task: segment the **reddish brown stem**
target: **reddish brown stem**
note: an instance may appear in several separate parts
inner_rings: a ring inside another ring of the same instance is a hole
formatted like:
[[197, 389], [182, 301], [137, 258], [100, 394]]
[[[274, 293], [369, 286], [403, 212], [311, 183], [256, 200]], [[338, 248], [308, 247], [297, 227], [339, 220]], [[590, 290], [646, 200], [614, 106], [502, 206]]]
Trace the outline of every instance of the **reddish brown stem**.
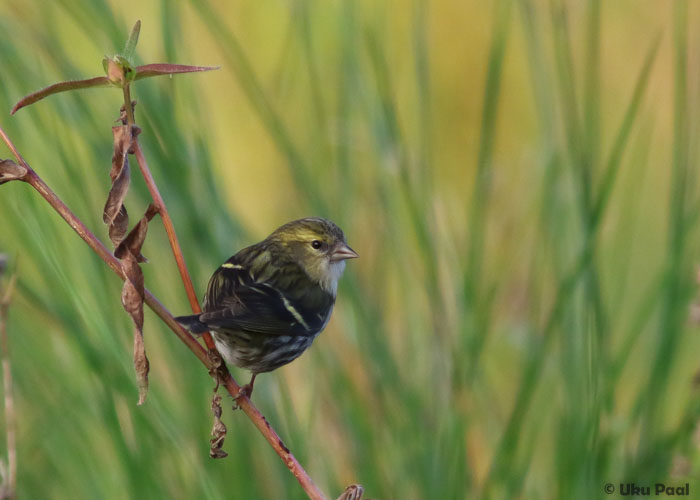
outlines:
[[[180, 273], [192, 310], [195, 314], [201, 312], [201, 310], [191, 277], [185, 262], [183, 253], [176, 235], [173, 223], [166, 206], [151, 173], [137, 138], [134, 139], [133, 148], [136, 159], [152, 198], [158, 209]], [[212, 349], [214, 345], [212, 340], [211, 345], [207, 341], [207, 346]], [[205, 335], [211, 340], [210, 334]]]
[[[119, 277], [123, 280], [124, 278], [119, 260], [105, 246], [62, 201], [38, 175], [21, 156], [4, 131], [0, 127], [0, 135], [13, 153], [19, 163], [27, 169], [27, 174], [21, 179], [31, 185]], [[325, 496], [315, 485], [312, 480], [265, 418], [246, 396], [237, 398], [239, 406], [254, 424], [297, 479], [311, 500], [325, 500]], [[145, 290], [145, 302], [185, 344], [210, 371], [215, 368], [204, 349], [190, 333], [183, 329], [161, 302], [150, 291]], [[224, 386], [232, 397], [237, 396], [242, 388], [224, 367], [218, 370]]]

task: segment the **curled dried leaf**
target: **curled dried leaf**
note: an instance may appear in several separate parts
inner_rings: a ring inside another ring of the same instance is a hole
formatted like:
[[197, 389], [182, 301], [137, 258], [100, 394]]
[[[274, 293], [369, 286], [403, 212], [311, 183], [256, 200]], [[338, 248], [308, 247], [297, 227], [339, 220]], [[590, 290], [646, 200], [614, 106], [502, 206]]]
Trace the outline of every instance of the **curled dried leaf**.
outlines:
[[209, 374], [215, 379], [216, 383], [214, 390], [215, 393], [218, 390], [219, 386], [222, 382], [222, 378], [220, 373], [220, 369], [225, 366], [223, 360], [220, 355], [216, 350], [207, 350], [207, 358], [209, 359], [211, 368], [209, 370]]
[[[128, 117], [126, 108], [124, 104], [120, 108], [120, 117], [116, 121], [121, 121], [124, 126], [128, 123]], [[141, 133], [141, 128], [136, 125], [132, 125], [132, 137], [134, 138]], [[133, 100], [131, 103], [131, 113], [133, 114], [135, 110], [135, 107], [138, 101]], [[132, 143], [132, 147], [129, 151], [130, 154], [133, 154], [133, 141]]]
[[112, 166], [110, 172], [112, 184], [103, 212], [103, 223], [110, 225], [110, 238], [115, 246], [119, 244], [125, 233], [128, 226], [128, 216], [123, 204], [130, 185], [130, 170], [128, 158], [128, 152], [132, 143], [132, 134], [131, 127], [125, 125], [112, 128], [113, 134], [113, 149]]
[[25, 96], [17, 102], [10, 112], [14, 114], [20, 109], [36, 102], [44, 98], [57, 93], [73, 90], [94, 87], [105, 86], [110, 84], [109, 79], [105, 76], [102, 76], [93, 78], [81, 80], [75, 80], [59, 82], [48, 86]]
[[137, 382], [138, 394], [139, 394], [137, 404], [141, 405], [145, 402], [148, 392], [148, 376], [150, 369], [149, 361], [146, 355], [142, 328], [139, 330], [135, 330], [134, 341], [134, 348], [133, 359]]
[[217, 394], [215, 394], [212, 400], [211, 408], [214, 415], [214, 425], [211, 432], [212, 439], [210, 441], [210, 457], [215, 459], [224, 458], [229, 455], [222, 449], [227, 430], [225, 425], [221, 420], [222, 413], [221, 396]]
[[0, 184], [14, 180], [19, 180], [24, 178], [27, 173], [27, 169], [23, 166], [19, 165], [12, 160], [6, 159], [8, 160], [0, 160]]
[[337, 500], [361, 500], [364, 491], [361, 485], [354, 484], [356, 485], [351, 485], [346, 488], [343, 493], [339, 496]]
[[148, 227], [148, 223], [158, 212], [158, 207], [154, 204], [150, 204], [144, 215], [123, 240], [119, 244], [115, 250], [114, 254], [117, 258], [122, 259], [128, 254], [134, 255], [138, 262], [145, 262], [147, 261], [140, 252], [146, 236]]
[[117, 215], [109, 226], [109, 237], [115, 247], [122, 241], [127, 232], [129, 219], [127, 211], [124, 205], [122, 205]]
[[123, 167], [124, 163], [128, 161], [128, 157], [127, 154], [131, 146], [133, 138], [133, 134], [130, 126], [123, 124], [125, 125], [112, 127], [113, 137], [113, 148], [112, 167], [110, 171], [110, 177], [113, 182], [117, 179]]
[[134, 366], [136, 374], [139, 395], [138, 402], [139, 406], [144, 403], [148, 390], [148, 381], [149, 363], [145, 351], [145, 345], [143, 339], [143, 328], [144, 316], [143, 312], [144, 290], [144, 280], [142, 271], [134, 254], [128, 253], [122, 259], [122, 269], [126, 279], [122, 291], [122, 305], [130, 316], [134, 324]]
[[121, 242], [115, 251], [115, 255], [121, 260], [122, 269], [125, 279], [122, 294], [122, 305], [132, 319], [135, 327], [134, 334], [134, 365], [139, 393], [138, 405], [143, 404], [147, 395], [148, 385], [149, 362], [146, 356], [143, 338], [143, 328], [144, 316], [143, 312], [144, 294], [144, 278], [139, 262], [145, 260], [140, 252], [146, 236], [148, 223], [157, 211], [153, 204], [148, 207], [145, 214], [127, 236]]

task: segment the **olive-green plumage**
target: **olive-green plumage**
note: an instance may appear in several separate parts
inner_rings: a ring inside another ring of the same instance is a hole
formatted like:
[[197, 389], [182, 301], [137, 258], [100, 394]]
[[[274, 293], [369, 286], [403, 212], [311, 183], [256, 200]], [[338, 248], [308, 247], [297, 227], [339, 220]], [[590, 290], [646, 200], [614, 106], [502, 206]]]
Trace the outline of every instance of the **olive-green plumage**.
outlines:
[[241, 250], [218, 268], [210, 279], [201, 314], [175, 318], [195, 334], [211, 330], [219, 352], [227, 362], [253, 371], [253, 380], [257, 373], [271, 371], [292, 361], [308, 348], [330, 319], [337, 292], [337, 283], [345, 267], [345, 260], [358, 256], [347, 244], [342, 230], [332, 222], [321, 218], [309, 218], [293, 221], [282, 226], [261, 242]]

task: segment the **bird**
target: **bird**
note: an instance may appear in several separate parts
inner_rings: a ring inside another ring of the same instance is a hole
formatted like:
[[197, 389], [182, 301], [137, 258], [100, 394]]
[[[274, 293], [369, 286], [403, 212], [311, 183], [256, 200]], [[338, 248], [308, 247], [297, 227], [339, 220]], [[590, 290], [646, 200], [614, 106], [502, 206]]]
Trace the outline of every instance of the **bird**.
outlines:
[[335, 223], [321, 217], [310, 217], [289, 222], [276, 229], [265, 239], [241, 250], [219, 266], [210, 279], [203, 302], [203, 313], [174, 318], [196, 336], [210, 330], [218, 351], [227, 363], [249, 370], [252, 375], [249, 383], [241, 388], [241, 394], [251, 397], [256, 376], [261, 373], [272, 371], [293, 361], [307, 349], [328, 323], [336, 300], [339, 279], [343, 273], [347, 259], [357, 258], [358, 254], [348, 245], [344, 233]]

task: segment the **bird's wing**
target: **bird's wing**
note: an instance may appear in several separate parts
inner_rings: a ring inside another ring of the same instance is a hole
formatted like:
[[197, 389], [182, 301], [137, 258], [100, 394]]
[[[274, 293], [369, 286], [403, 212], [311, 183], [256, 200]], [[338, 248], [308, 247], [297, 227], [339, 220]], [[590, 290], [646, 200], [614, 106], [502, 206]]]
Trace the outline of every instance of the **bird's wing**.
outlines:
[[248, 332], [272, 335], [308, 335], [314, 333], [300, 311], [285, 297], [283, 293], [266, 284], [256, 284], [236, 287], [235, 294], [222, 301], [219, 308], [202, 314], [199, 319], [211, 328], [240, 329]]
[[311, 309], [305, 305], [304, 301], [297, 299], [266, 282], [255, 282], [244, 264], [234, 257], [221, 266], [211, 278], [207, 292], [205, 312], [200, 315], [199, 320], [210, 328], [231, 329], [239, 329], [247, 332], [271, 335], [312, 335], [318, 332], [325, 323], [332, 301], [325, 307]]

